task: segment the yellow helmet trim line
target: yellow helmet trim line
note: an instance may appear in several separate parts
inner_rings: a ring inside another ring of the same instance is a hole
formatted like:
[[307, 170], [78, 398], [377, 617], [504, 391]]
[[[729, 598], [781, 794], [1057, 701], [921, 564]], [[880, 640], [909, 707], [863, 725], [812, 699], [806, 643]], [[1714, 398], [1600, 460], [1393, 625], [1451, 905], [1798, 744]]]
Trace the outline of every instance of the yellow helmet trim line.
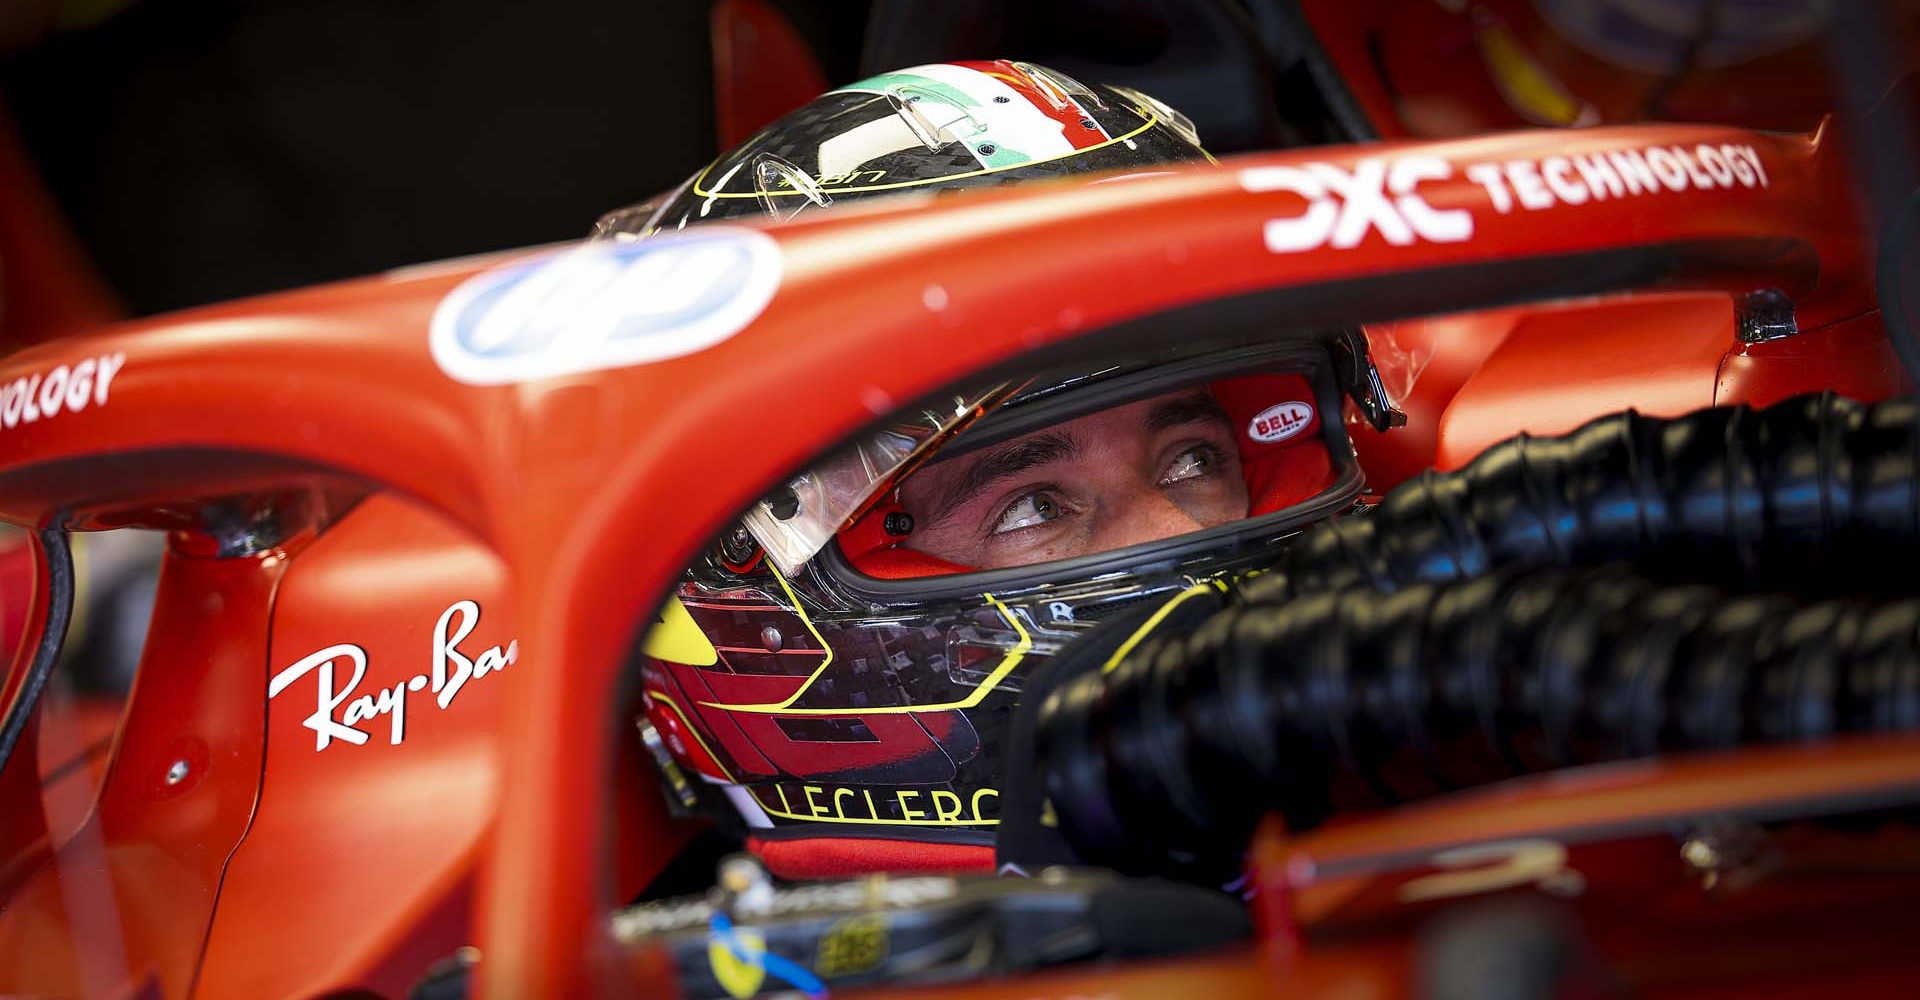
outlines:
[[1101, 673], [1110, 672], [1174, 610], [1190, 598], [1214, 589], [1225, 592], [1226, 586], [1222, 581], [1214, 580], [1195, 585], [1183, 591], [1164, 604], [1128, 637], [1102, 665]]
[[[1159, 124], [1158, 117], [1151, 117], [1146, 123], [1124, 134], [1094, 145], [1072, 151], [1001, 166], [925, 179], [876, 185], [819, 188], [826, 194], [851, 194], [903, 189], [985, 175], [1092, 152], [1114, 144], [1127, 141]], [[694, 181], [693, 192], [700, 197], [722, 199], [763, 198], [762, 192], [715, 192], [704, 189], [702, 185], [718, 160], [704, 168]], [[779, 197], [805, 197], [805, 191], [769, 191], [764, 196]]]
[[734, 704], [701, 701], [699, 705], [731, 712], [795, 716], [855, 716], [889, 714], [914, 714], [974, 708], [1021, 662], [1032, 647], [1032, 639], [1015, 614], [991, 594], [982, 594], [983, 599], [994, 608], [1017, 634], [1018, 641], [989, 674], [966, 698], [953, 702], [924, 705], [816, 709], [791, 707], [815, 682], [833, 661], [833, 651], [820, 634], [783, 575], [769, 563], [768, 568], [792, 603], [793, 608], [826, 655], [798, 689], [786, 699], [778, 703]]
[[702, 749], [715, 763], [727, 781], [737, 785], [743, 783], [734, 776], [718, 754], [711, 747], [700, 734], [697, 726], [672, 698], [656, 688], [644, 688], [644, 694], [661, 702], [678, 716], [687, 730]]
[[718, 662], [717, 651], [677, 596], [669, 596], [660, 611], [659, 621], [644, 636], [642, 648], [643, 654], [657, 659], [696, 666], [712, 666]]

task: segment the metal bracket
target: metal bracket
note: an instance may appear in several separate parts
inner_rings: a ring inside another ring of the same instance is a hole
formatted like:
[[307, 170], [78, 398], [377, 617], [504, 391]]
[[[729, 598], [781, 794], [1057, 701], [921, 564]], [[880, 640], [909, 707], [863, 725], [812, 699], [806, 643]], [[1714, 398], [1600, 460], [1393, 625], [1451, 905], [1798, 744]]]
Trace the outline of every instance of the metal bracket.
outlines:
[[1770, 342], [1799, 334], [1793, 301], [1778, 289], [1766, 288], [1734, 296], [1736, 330], [1739, 340], [1747, 344]]

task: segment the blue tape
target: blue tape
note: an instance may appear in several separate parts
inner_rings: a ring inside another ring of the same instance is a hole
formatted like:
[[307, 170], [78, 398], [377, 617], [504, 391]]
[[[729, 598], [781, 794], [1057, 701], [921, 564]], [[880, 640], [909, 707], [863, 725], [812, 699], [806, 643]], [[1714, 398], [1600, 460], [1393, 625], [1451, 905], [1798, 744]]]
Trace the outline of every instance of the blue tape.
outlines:
[[751, 955], [740, 941], [729, 918], [716, 910], [710, 919], [710, 931], [728, 950], [736, 960], [758, 966], [766, 972], [778, 977], [807, 995], [810, 1000], [825, 1000], [829, 993], [823, 981], [807, 968], [785, 957], [764, 949]]

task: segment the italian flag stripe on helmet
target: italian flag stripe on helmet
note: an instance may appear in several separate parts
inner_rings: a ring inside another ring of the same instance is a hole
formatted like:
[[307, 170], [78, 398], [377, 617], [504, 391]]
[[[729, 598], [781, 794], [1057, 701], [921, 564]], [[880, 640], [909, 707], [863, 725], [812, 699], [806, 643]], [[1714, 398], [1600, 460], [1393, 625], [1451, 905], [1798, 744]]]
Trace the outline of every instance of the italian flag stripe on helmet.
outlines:
[[1078, 101], [1061, 90], [1053, 93], [1063, 106], [1056, 108], [1038, 88], [1047, 85], [1004, 63], [932, 64], [876, 76], [841, 88], [839, 92], [870, 93], [889, 96], [910, 107], [927, 129], [942, 140], [959, 141], [984, 168], [1005, 168], [1063, 155], [1107, 141], [1110, 137], [1096, 121], [1092, 129], [1082, 123], [1095, 121]]

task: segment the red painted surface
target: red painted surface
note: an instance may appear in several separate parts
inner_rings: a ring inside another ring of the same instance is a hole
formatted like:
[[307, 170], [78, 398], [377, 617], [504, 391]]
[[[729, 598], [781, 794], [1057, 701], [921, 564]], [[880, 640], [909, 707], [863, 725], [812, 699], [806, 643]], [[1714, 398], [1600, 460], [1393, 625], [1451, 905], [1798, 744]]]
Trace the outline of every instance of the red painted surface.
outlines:
[[[163, 566], [154, 618], [138, 678], [102, 789], [87, 823], [58, 843], [43, 841], [9, 861], [5, 908], [0, 911], [0, 989], [31, 995], [68, 996], [151, 987], [161, 996], [186, 996], [213, 920], [226, 859], [248, 829], [261, 779], [262, 721], [257, 704], [274, 590], [288, 562], [284, 555], [232, 560], [195, 559], [174, 553]], [[170, 784], [166, 777], [176, 761], [187, 762], [184, 780]], [[13, 889], [15, 871], [26, 878]]]
[[0, 304], [0, 351], [43, 341], [115, 320], [124, 312], [79, 245], [20, 144], [10, 118], [0, 108]]
[[[1582, 419], [1599, 399], [1539, 392], [1528, 379], [1587, 369], [1621, 379], [1612, 407], [1770, 393], [1800, 378], [1781, 354], [1754, 348], [1717, 375], [1731, 344], [1716, 300], [1669, 294], [1782, 288], [1840, 365], [1875, 353], [1866, 237], [1856, 229], [1844, 171], [1827, 140], [1712, 127], [1517, 134], [1441, 144], [1291, 151], [1108, 186], [1025, 188], [845, 214], [775, 229], [783, 278], [764, 312], [730, 339], [678, 358], [508, 386], [472, 386], [448, 378], [430, 358], [425, 330], [441, 298], [480, 265], [432, 268], [184, 313], [31, 349], [0, 363], [0, 386], [91, 357], [126, 355], [105, 402], [0, 430], [0, 517], [29, 525], [72, 503], [97, 522], [126, 510], [191, 510], [206, 497], [324, 486], [342, 496], [372, 494], [287, 562], [269, 624], [261, 563], [220, 561], [237, 595], [218, 610], [172, 606], [164, 664], [148, 663], [98, 812], [105, 862], [75, 873], [30, 850], [38, 810], [0, 814], [0, 848], [29, 872], [8, 889], [0, 941], [51, 941], [15, 963], [0, 962], [5, 988], [70, 982], [76, 949], [110, 948], [61, 899], [115, 899], [127, 920], [125, 985], [148, 975], [162, 996], [179, 996], [201, 944], [200, 996], [312, 995], [346, 988], [402, 993], [428, 962], [467, 942], [485, 954], [478, 996], [574, 996], [616, 991], [635, 960], [608, 946], [604, 916], [675, 852], [686, 831], [662, 820], [632, 756], [630, 648], [668, 584], [725, 521], [777, 479], [871, 419], [874, 394], [909, 400], [1040, 346], [1226, 295], [1300, 289], [1285, 307], [1381, 322], [1500, 301], [1559, 298], [1594, 266], [1538, 271], [1567, 256], [1614, 250], [1691, 266], [1618, 278], [1660, 283], [1660, 297], [1632, 301], [1651, 315], [1672, 309], [1704, 324], [1698, 340], [1605, 302], [1427, 323], [1408, 335], [1433, 347], [1415, 394], [1423, 423], [1381, 478], [1490, 430], [1503, 392], [1534, 393], [1541, 423]], [[1303, 921], [1304, 951], [1285, 963], [1249, 955], [1037, 978], [1019, 989], [1227, 995], [1403, 995], [1411, 956], [1402, 932], [1324, 947]], [[1766, 166], [1766, 186], [1675, 191], [1504, 213], [1467, 171], [1471, 164], [1698, 143], [1752, 145]], [[463, 655], [519, 643], [514, 662], [472, 681], [446, 706], [410, 690], [404, 741], [388, 743], [388, 715], [365, 721], [368, 743], [316, 746], [313, 674], [268, 701], [270, 678], [313, 652], [347, 642], [366, 652], [362, 693], [401, 684], [430, 667], [438, 618], [461, 599], [481, 606]], [[1427, 157], [1416, 191], [1430, 211], [1468, 213], [1471, 239], [1390, 241], [1364, 228], [1354, 245], [1276, 254], [1265, 243], [1268, 223], [1346, 207], [1246, 182], [1312, 162], [1363, 175], [1373, 158]], [[153, 765], [203, 749], [214, 765], [171, 806], [152, 788]], [[1780, 792], [1764, 759], [1733, 758], [1746, 790]], [[1661, 773], [1633, 793], [1654, 802], [1670, 784], [1700, 802], [1697, 785]], [[1430, 812], [1405, 833], [1411, 851], [1451, 828]], [[1886, 761], [1864, 750], [1841, 769], [1885, 776]], [[1628, 378], [1632, 359], [1660, 355], [1645, 386]], [[0, 776], [12, 804], [29, 754]], [[1672, 248], [1710, 245], [1751, 253], [1690, 256]], [[945, 308], [928, 309], [928, 282], [941, 284]], [[1504, 828], [1477, 812], [1471, 836]], [[231, 627], [204, 628], [208, 614], [238, 616]], [[1513, 807], [1542, 825], [1559, 813]]]
[[[278, 996], [316, 990], [364, 989], [404, 996], [426, 966], [473, 942], [470, 915], [473, 872], [498, 802], [501, 764], [497, 739], [509, 706], [502, 681], [530, 665], [518, 658], [500, 672], [469, 678], [442, 707], [432, 689], [408, 690], [400, 743], [394, 745], [391, 714], [357, 726], [368, 735], [363, 745], [334, 740], [322, 751], [305, 721], [318, 707], [318, 678], [309, 674], [267, 701], [266, 760], [259, 807], [248, 837], [231, 859], [220, 921], [210, 938], [198, 996], [210, 997]], [[260, 683], [318, 650], [346, 642], [363, 648], [367, 666], [355, 693], [369, 693], [432, 674], [437, 636], [455, 639], [465, 615], [454, 614], [443, 631], [438, 621], [458, 601], [473, 601], [480, 610], [471, 632], [448, 647], [471, 660], [516, 638], [504, 567], [483, 545], [430, 512], [390, 496], [376, 495], [363, 502], [311, 546], [287, 573], [277, 605], [271, 661]], [[669, 822], [651, 781], [633, 758], [624, 760], [619, 855], [626, 870], [622, 891], [631, 896], [664, 865], [690, 831]], [[267, 921], [288, 939], [326, 944], [287, 952], [258, 949], [255, 929]], [[335, 671], [336, 692], [344, 692], [352, 666], [341, 660]]]
[[1799, 393], [1830, 389], [1855, 399], [1877, 400], [1904, 390], [1907, 383], [1875, 312], [1781, 340], [1748, 345], [1738, 340], [1731, 299], [1719, 294], [1676, 294], [1549, 308], [1520, 308], [1387, 324], [1372, 333], [1375, 344], [1430, 357], [1405, 404], [1409, 427], [1383, 434], [1352, 426], [1371, 489], [1386, 489], [1428, 465], [1457, 469], [1488, 446], [1515, 433], [1560, 434], [1628, 405], [1648, 415], [1671, 417], [1706, 406], [1742, 403], [1760, 407]]
[[34, 555], [26, 533], [10, 526], [0, 529], [0, 679], [5, 677], [28, 624], [28, 607], [32, 600], [34, 587]]
[[[1651, 120], [1720, 122], [1762, 129], [1805, 130], [1827, 113], [1844, 110], [1830, 80], [1826, 32], [1833, 18], [1806, 7], [1797, 16], [1756, 16], [1744, 9], [1721, 34], [1743, 40], [1675, 75], [1667, 70], [1683, 52], [1698, 12], [1690, 8], [1569, 7], [1567, 21], [1583, 20], [1602, 40], [1567, 33], [1530, 0], [1465, 0], [1443, 3], [1397, 3], [1390, 0], [1303, 0], [1302, 10], [1340, 78], [1384, 137], [1447, 137], [1534, 126], [1574, 124], [1541, 116], [1543, 108], [1585, 109], [1579, 125], [1624, 124]], [[1876, 95], [1899, 74], [1920, 66], [1920, 15], [1908, 5], [1884, 4], [1890, 77], [1862, 88]], [[1810, 29], [1777, 34], [1765, 42], [1766, 29], [1797, 24]], [[1522, 63], [1529, 67], [1520, 73], [1499, 68]], [[1492, 55], [1496, 48], [1513, 55], [1504, 59]]]
[[1829, 389], [1857, 399], [1875, 399], [1912, 389], [1876, 312], [1837, 323], [1825, 329], [1778, 341], [1740, 346], [1729, 352], [1718, 369], [1715, 402], [1745, 401], [1760, 407], [1797, 393]]
[[1715, 377], [1721, 360], [1735, 344], [1732, 304], [1724, 295], [1691, 295], [1605, 303], [1563, 313], [1543, 313], [1522, 318], [1503, 342], [1455, 394], [1442, 418], [1435, 464], [1442, 469], [1460, 466], [1491, 444], [1522, 431], [1538, 435], [1559, 434], [1629, 404], [1649, 415], [1674, 416], [1715, 403]]
[[124, 714], [125, 700], [108, 697], [78, 696], [56, 689], [44, 695], [39, 710], [39, 753], [43, 804], [47, 807], [50, 837], [57, 842], [66, 840], [86, 820], [104, 778], [112, 747]]
[[[1287, 885], [1296, 921], [1330, 946], [1312, 951], [1312, 964], [1341, 964], [1353, 946], [1413, 940], [1472, 907], [1443, 912], [1450, 905], [1503, 898], [1531, 904], [1537, 920], [1563, 917], [1579, 930], [1576, 972], [1637, 996], [1819, 997], [1836, 994], [1899, 997], [1911, 981], [1911, 897], [1918, 888], [1910, 861], [1920, 841], [1909, 826], [1788, 823], [1752, 830], [1756, 840], [1714, 875], [1686, 863], [1679, 845], [1715, 820], [1760, 807], [1807, 815], [1843, 810], [1846, 802], [1906, 800], [1920, 790], [1920, 740], [1908, 737], [1677, 757], [1549, 775], [1347, 821], [1291, 839], [1271, 837], [1262, 846], [1260, 879]], [[1489, 842], [1508, 846], [1476, 858], [1447, 860], [1451, 850]], [[1383, 995], [1410, 996], [1412, 983], [1402, 981]]]
[[1308, 0], [1300, 5], [1302, 15], [1311, 33], [1319, 42], [1328, 60], [1373, 132], [1382, 139], [1403, 139], [1412, 135], [1403, 123], [1392, 91], [1372, 48], [1371, 37], [1395, 5], [1387, 0]]
[[[469, 942], [453, 900], [463, 894], [498, 793], [498, 762], [490, 739], [505, 705], [501, 680], [524, 665], [517, 662], [499, 674], [469, 680], [442, 710], [431, 691], [407, 692], [401, 746], [390, 745], [391, 714], [358, 726], [368, 734], [364, 746], [337, 740], [316, 752], [317, 733], [302, 724], [317, 709], [319, 680], [313, 674], [292, 683], [266, 703], [266, 752], [259, 807], [245, 844], [232, 856], [220, 920], [209, 939], [200, 993], [211, 998], [284, 995], [319, 985], [403, 993], [424, 966]], [[256, 680], [256, 710], [269, 678], [315, 651], [346, 642], [363, 648], [367, 667], [356, 694], [389, 688], [431, 668], [436, 621], [457, 600], [477, 601], [481, 612], [471, 635], [454, 647], [470, 656], [513, 640], [515, 620], [503, 597], [504, 569], [497, 560], [426, 511], [378, 495], [367, 500], [320, 538], [288, 571], [277, 606], [271, 652]], [[290, 939], [327, 944], [285, 952], [258, 948], [253, 929], [270, 920]], [[335, 690], [345, 691], [353, 670], [344, 662], [336, 667]], [[386, 969], [389, 956], [407, 959], [398, 970]]]
[[815, 57], [782, 12], [763, 0], [715, 0], [710, 15], [716, 99], [716, 137], [719, 150], [732, 149], [761, 128], [827, 90], [827, 83]]
[[1383, 432], [1372, 429], [1350, 406], [1347, 424], [1371, 492], [1381, 493], [1434, 464], [1438, 451], [1442, 417], [1460, 389], [1524, 319], [1535, 311], [1526, 306], [1373, 324], [1367, 330], [1373, 356], [1389, 392], [1408, 419], [1406, 426]]

